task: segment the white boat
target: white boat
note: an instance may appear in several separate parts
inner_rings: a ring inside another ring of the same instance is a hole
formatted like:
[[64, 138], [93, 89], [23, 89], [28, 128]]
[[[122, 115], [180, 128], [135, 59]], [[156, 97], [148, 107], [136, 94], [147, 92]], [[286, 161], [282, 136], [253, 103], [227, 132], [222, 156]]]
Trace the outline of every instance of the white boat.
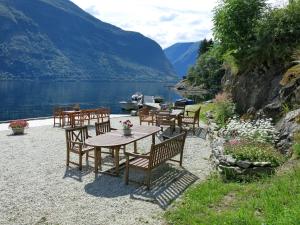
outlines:
[[151, 109], [158, 110], [161, 108], [159, 103], [156, 103], [155, 100], [154, 96], [143, 96], [143, 106], [147, 107]]
[[135, 101], [130, 101], [132, 102], [128, 101], [122, 101], [118, 102], [120, 103], [122, 109], [129, 111], [130, 110], [134, 110], [138, 109], [138, 103]]
[[121, 106], [121, 108], [128, 111], [132, 110], [136, 110], [142, 106], [143, 96], [141, 93], [136, 93], [133, 95], [132, 96], [130, 101], [121, 101], [119, 102]]

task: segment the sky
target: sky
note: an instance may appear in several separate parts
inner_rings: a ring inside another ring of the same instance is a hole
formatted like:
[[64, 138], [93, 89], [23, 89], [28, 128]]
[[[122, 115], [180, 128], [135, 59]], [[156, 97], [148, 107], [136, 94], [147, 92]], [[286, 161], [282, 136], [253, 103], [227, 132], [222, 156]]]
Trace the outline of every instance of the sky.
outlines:
[[[211, 38], [213, 25], [212, 21], [213, 11], [214, 7], [218, 4], [218, 0], [132, 0], [71, 0], [81, 8], [102, 21], [112, 24], [126, 30], [139, 32], [148, 37], [156, 41], [162, 48], [166, 48], [178, 42], [190, 42], [199, 41], [205, 38]], [[270, 0], [271, 3], [282, 4], [286, 0]]]

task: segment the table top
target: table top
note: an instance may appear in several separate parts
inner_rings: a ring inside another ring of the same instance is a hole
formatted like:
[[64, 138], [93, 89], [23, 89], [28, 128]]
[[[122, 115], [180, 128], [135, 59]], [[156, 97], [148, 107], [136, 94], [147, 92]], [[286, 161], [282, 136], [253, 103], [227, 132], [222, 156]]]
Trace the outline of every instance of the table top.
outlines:
[[112, 147], [126, 145], [149, 136], [158, 132], [161, 130], [160, 127], [154, 126], [138, 126], [138, 125], [133, 127], [131, 133], [133, 133], [129, 136], [124, 136], [123, 131], [122, 129], [118, 130], [114, 130], [110, 132], [93, 137], [86, 140], [84, 144], [95, 147]]
[[172, 116], [176, 116], [176, 117], [184, 113], [184, 110], [179, 109], [175, 109], [170, 112], [166, 111], [157, 112], [162, 115], [167, 114], [165, 115], [170, 114]]

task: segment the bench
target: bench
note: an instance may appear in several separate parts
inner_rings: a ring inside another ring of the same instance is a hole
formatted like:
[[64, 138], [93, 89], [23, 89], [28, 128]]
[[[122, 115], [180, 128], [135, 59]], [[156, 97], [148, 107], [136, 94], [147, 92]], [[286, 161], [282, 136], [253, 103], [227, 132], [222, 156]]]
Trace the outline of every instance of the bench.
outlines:
[[[182, 162], [184, 145], [186, 137], [186, 132], [182, 133], [156, 145], [152, 144], [151, 148], [150, 153], [145, 155], [133, 153], [125, 152], [126, 159], [125, 182], [127, 186], [129, 179], [129, 168], [134, 168], [142, 170], [146, 173], [146, 183], [148, 190], [150, 189], [151, 179], [151, 171], [155, 168], [169, 160], [177, 162], [182, 166]], [[180, 153], [180, 160], [176, 160], [172, 159], [172, 158]], [[134, 157], [134, 158], [130, 160], [130, 157]]]

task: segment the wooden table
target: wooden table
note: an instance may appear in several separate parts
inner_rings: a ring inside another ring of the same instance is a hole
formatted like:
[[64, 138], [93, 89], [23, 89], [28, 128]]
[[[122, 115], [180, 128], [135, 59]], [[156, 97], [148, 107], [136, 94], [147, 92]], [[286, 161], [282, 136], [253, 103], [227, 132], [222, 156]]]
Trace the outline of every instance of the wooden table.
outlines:
[[65, 125], [65, 118], [69, 119], [70, 125], [71, 127], [75, 127], [75, 116], [79, 114], [81, 112], [79, 111], [71, 110], [69, 111], [63, 111], [62, 114], [62, 127], [66, 126]]
[[119, 153], [120, 147], [134, 142], [134, 150], [136, 153], [137, 149], [136, 142], [144, 138], [148, 137], [152, 135], [152, 144], [155, 144], [155, 134], [162, 130], [158, 127], [154, 126], [139, 126], [137, 125], [132, 127], [132, 135], [128, 136], [123, 136], [123, 130], [114, 130], [110, 132], [94, 137], [87, 139], [85, 142], [86, 145], [95, 147], [95, 173], [98, 173], [99, 162], [101, 159], [101, 148], [112, 148], [115, 152], [114, 156], [115, 162], [115, 171], [111, 175], [119, 176]]

